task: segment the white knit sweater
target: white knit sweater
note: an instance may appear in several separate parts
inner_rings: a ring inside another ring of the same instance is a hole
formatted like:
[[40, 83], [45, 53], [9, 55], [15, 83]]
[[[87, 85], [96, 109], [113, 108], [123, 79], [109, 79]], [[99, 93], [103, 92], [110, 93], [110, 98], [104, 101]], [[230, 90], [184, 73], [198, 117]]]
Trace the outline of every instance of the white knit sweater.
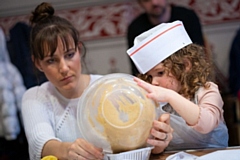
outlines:
[[[31, 160], [41, 160], [41, 152], [45, 143], [50, 140], [55, 139], [64, 142], [72, 142], [81, 137], [78, 127], [77, 122], [77, 105], [80, 98], [72, 99], [68, 99], [62, 96], [50, 82], [46, 82], [40, 86], [34, 87], [26, 91], [23, 97], [22, 104], [22, 113], [25, 131], [27, 138], [29, 146], [29, 152]], [[100, 75], [91, 75], [90, 84], [97, 79], [101, 77]]]

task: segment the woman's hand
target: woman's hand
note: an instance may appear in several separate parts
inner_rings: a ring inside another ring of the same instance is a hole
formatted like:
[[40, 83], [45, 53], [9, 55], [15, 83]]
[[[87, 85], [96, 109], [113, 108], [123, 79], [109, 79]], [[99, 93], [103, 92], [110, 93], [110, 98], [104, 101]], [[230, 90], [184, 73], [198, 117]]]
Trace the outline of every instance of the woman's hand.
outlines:
[[159, 119], [154, 121], [153, 124], [153, 128], [151, 130], [151, 134], [153, 137], [153, 139], [148, 139], [147, 142], [149, 144], [155, 146], [153, 150], [152, 149], [152, 153], [157, 154], [163, 152], [164, 150], [168, 145], [171, 140], [172, 140], [173, 136], [172, 137], [173, 130], [170, 125], [170, 115], [168, 114], [162, 114], [159, 118]]
[[68, 150], [68, 155], [69, 159], [67, 160], [94, 160], [99, 159], [99, 160], [104, 158], [103, 151], [101, 148], [98, 148], [94, 146], [88, 142], [83, 139], [78, 138], [75, 142], [71, 144]]

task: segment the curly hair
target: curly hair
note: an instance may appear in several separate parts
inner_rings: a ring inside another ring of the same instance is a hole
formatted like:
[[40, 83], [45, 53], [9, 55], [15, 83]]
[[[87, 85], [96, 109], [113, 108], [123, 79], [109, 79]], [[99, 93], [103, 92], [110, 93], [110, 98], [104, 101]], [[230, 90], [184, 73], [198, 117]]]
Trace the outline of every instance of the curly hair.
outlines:
[[[214, 79], [212, 64], [210, 59], [206, 59], [206, 55], [204, 47], [202, 47], [196, 44], [191, 44], [179, 50], [161, 62], [165, 68], [166, 73], [170, 76], [170, 74], [178, 80], [182, 86], [179, 92], [179, 94], [180, 94], [187, 98], [194, 98], [195, 92], [202, 86], [205, 88], [209, 88], [209, 81], [213, 81]], [[152, 82], [151, 76], [150, 76], [139, 74], [138, 77], [150, 83]], [[186, 61], [189, 61], [191, 66], [189, 70], [186, 69], [187, 65]]]

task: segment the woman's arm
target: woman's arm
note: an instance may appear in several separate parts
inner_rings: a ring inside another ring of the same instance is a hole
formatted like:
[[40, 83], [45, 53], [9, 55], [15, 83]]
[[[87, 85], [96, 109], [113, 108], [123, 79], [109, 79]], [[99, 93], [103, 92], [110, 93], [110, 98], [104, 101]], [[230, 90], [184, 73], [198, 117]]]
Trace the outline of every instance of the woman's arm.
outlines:
[[60, 139], [56, 138], [55, 135], [53, 127], [53, 121], [55, 121], [50, 119], [53, 118], [53, 117], [50, 110], [48, 109], [45, 97], [47, 93], [44, 93], [39, 87], [35, 87], [26, 91], [23, 96], [22, 103], [22, 112], [23, 124], [28, 142], [29, 148], [29, 155], [31, 160], [40, 159], [41, 159], [42, 150], [45, 143], [49, 141], [50, 140], [56, 140], [60, 141]]
[[103, 157], [102, 149], [96, 147], [82, 139], [78, 139], [71, 143], [67, 142], [62, 142], [60, 138], [56, 138], [54, 129], [55, 117], [52, 106], [48, 106], [49, 104], [49, 96], [47, 99], [46, 96], [47, 92], [36, 87], [29, 90], [24, 94], [22, 102], [22, 110], [24, 126], [26, 134], [28, 140], [29, 148], [30, 159], [34, 160], [36, 159], [38, 160], [46, 156], [52, 155], [62, 160], [87, 159], [99, 159]]
[[82, 139], [77, 139], [76, 141], [72, 143], [66, 142], [60, 142], [56, 140], [49, 140], [44, 146], [42, 152], [42, 157], [50, 155], [54, 155], [56, 157], [60, 160], [66, 160], [85, 159], [103, 159], [103, 156], [102, 149], [96, 147], [92, 145], [86, 141]]
[[162, 114], [159, 118], [159, 119], [153, 122], [153, 127], [151, 131], [151, 135], [155, 138], [151, 139], [149, 139], [148, 138], [147, 143], [154, 146], [154, 149], [152, 151], [153, 154], [157, 154], [163, 152], [165, 149], [169, 144], [173, 137], [172, 135], [173, 131], [173, 130], [170, 125], [170, 115], [168, 114]]

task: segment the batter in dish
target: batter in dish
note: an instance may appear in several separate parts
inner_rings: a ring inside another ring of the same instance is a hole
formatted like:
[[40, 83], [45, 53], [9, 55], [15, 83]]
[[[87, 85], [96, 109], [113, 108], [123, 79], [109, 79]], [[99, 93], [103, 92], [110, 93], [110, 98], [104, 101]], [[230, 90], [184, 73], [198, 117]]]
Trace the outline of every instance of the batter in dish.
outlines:
[[[133, 92], [129, 92], [129, 90], [122, 90], [118, 92], [118, 96], [111, 99], [108, 95], [113, 89], [111, 85], [107, 84], [103, 87], [106, 88], [105, 93], [102, 94], [99, 105], [98, 110], [97, 121], [104, 127], [104, 131], [102, 135], [107, 138], [111, 146], [113, 153], [118, 153], [123, 151], [127, 151], [143, 147], [146, 143], [146, 139], [148, 138], [150, 130], [152, 126], [152, 123], [155, 117], [155, 106], [154, 102], [145, 97], [145, 92], [140, 89], [141, 94], [144, 95], [144, 98], [141, 98]], [[131, 86], [137, 90], [138, 86]], [[128, 86], [130, 84], [125, 84]]]

